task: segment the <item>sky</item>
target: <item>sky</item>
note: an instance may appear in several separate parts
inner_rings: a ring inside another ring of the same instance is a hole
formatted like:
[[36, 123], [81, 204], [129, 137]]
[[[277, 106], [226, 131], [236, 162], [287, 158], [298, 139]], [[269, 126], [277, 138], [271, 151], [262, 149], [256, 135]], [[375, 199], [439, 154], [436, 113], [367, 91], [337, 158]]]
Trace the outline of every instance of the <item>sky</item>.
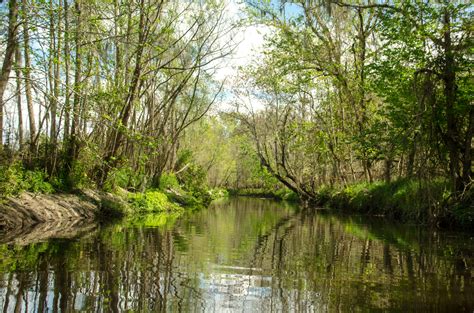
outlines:
[[[263, 108], [263, 104], [260, 99], [253, 97], [245, 99], [237, 98], [233, 92], [239, 78], [239, 67], [246, 68], [257, 63], [262, 60], [265, 41], [265, 36], [271, 35], [272, 29], [268, 26], [261, 24], [259, 25], [253, 24], [239, 27], [233, 39], [236, 42], [237, 46], [232, 56], [224, 60], [220, 66], [220, 69], [215, 73], [214, 78], [219, 82], [224, 82], [224, 88], [221, 99], [214, 108], [215, 111], [226, 111], [232, 109], [235, 102], [243, 100], [254, 109], [258, 110]], [[226, 0], [226, 13], [230, 21], [235, 22], [246, 18], [246, 5], [243, 0]], [[301, 7], [295, 4], [286, 3], [284, 13], [288, 20], [302, 14]], [[272, 5], [277, 6], [276, 1], [272, 1]], [[229, 37], [224, 37], [223, 40], [229, 39]]]
[[[264, 44], [265, 40], [265, 36], [271, 33], [270, 27], [263, 25], [255, 25], [250, 25], [240, 26], [236, 29], [235, 33], [223, 38], [224, 41], [232, 38], [236, 45], [236, 47], [232, 55], [222, 61], [218, 69], [213, 76], [216, 81], [224, 83], [224, 88], [220, 99], [214, 108], [215, 111], [226, 111], [232, 108], [233, 103], [237, 101], [233, 91], [239, 78], [239, 68], [245, 68], [257, 62], [262, 59]], [[242, 1], [236, 0], [226, 0], [226, 15], [232, 23], [246, 18], [245, 10], [246, 6]], [[262, 106], [257, 99], [251, 100], [258, 106]]]

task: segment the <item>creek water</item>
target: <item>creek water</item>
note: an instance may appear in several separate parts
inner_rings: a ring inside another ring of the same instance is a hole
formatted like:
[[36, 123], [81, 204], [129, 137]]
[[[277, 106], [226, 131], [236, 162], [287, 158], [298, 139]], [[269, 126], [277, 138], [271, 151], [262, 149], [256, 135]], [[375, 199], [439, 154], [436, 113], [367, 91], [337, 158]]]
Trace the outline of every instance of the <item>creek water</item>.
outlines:
[[155, 215], [100, 225], [74, 238], [64, 239], [58, 238], [24, 245], [0, 244], [0, 310], [7, 312], [69, 312], [73, 311], [96, 312], [164, 312], [257, 312], [412, 311], [474, 312], [474, 234], [432, 230], [425, 227], [399, 224], [365, 216], [337, 216], [324, 211], [307, 209], [269, 200], [245, 198], [232, 198], [215, 202], [208, 208], [179, 217], [172, 215]]

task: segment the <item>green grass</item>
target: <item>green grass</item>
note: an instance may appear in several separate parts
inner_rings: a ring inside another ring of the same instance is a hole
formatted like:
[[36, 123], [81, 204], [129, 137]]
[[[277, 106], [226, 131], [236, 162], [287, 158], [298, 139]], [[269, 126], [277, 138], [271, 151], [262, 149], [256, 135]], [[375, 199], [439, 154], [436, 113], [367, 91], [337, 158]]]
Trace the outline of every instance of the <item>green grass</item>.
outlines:
[[474, 216], [474, 211], [472, 207], [472, 194], [460, 200], [454, 197], [449, 188], [447, 182], [441, 179], [433, 180], [429, 182], [405, 179], [401, 179], [390, 183], [382, 182], [352, 184], [346, 187], [332, 188], [324, 186], [318, 190], [316, 202], [320, 205], [346, 212], [350, 212], [377, 215], [382, 215], [405, 221], [411, 221], [419, 223], [448, 224], [454, 224], [468, 227], [473, 224]]

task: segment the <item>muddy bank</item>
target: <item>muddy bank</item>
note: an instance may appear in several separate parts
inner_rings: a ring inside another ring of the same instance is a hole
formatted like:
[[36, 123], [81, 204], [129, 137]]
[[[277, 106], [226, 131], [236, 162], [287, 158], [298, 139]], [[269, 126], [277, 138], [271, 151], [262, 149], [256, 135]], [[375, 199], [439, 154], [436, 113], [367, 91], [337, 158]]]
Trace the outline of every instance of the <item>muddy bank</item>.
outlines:
[[0, 204], [0, 243], [6, 243], [14, 241], [16, 243], [29, 243], [34, 238], [41, 240], [52, 237], [58, 237], [65, 238], [73, 236], [83, 229], [88, 225], [94, 225], [95, 221], [107, 214], [107, 210], [103, 207], [104, 199], [109, 202], [113, 201], [113, 196], [111, 195], [90, 190], [86, 190], [71, 194], [51, 194], [47, 195], [43, 194], [23, 193], [19, 197], [7, 199]]
[[0, 205], [0, 228], [7, 231], [21, 227], [25, 227], [45, 222], [71, 220], [92, 220], [98, 215], [100, 202], [98, 201], [98, 195], [92, 192], [82, 192], [82, 194], [48, 194], [50, 195], [27, 193], [22, 194], [17, 198], [10, 198]]

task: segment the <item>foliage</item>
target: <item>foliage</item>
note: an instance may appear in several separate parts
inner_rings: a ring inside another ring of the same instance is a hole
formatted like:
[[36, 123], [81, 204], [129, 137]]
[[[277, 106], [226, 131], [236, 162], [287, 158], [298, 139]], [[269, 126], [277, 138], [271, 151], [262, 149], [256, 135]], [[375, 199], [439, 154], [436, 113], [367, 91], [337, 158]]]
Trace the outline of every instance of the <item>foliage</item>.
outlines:
[[0, 166], [0, 195], [3, 197], [7, 197], [18, 194], [20, 192], [25, 190], [25, 186], [23, 178], [23, 169], [19, 163], [8, 166]]
[[[95, 1], [38, 1], [33, 3], [13, 1], [3, 8], [7, 31], [0, 34], [6, 46], [0, 81], [0, 111], [9, 114], [0, 114], [0, 191], [3, 198], [25, 191], [46, 192], [92, 187], [108, 191], [122, 189], [136, 193], [129, 201], [140, 211], [173, 211], [176, 203], [190, 207], [204, 207], [213, 199], [226, 194], [218, 189], [240, 190], [241, 194], [267, 194], [277, 198], [314, 200], [349, 206], [359, 212], [378, 213], [434, 223], [454, 214], [467, 221], [472, 217], [471, 199], [474, 123], [472, 64], [473, 5], [467, 2], [391, 1], [369, 3], [338, 1], [246, 1], [248, 22], [267, 29], [262, 52], [255, 62], [241, 68], [231, 84], [224, 84], [217, 74], [220, 62], [235, 50], [234, 17], [228, 16], [225, 1], [193, 1], [184, 6], [180, 2], [131, 0], [123, 3], [99, 0]], [[234, 107], [224, 112], [215, 112], [214, 105], [229, 97]], [[6, 97], [5, 90], [13, 84], [18, 92], [12, 97]], [[123, 210], [104, 200], [103, 206], [119, 211]], [[17, 37], [23, 39], [17, 50]]]
[[143, 193], [136, 193], [130, 194], [129, 199], [130, 204], [133, 209], [139, 212], [148, 212], [146, 213], [161, 212], [180, 211], [183, 209], [175, 203], [171, 202], [166, 194], [160, 191], [156, 190], [151, 190]]
[[[472, 149], [474, 108], [472, 104], [472, 72], [472, 4], [444, 2], [440, 3], [399, 1], [366, 5], [360, 3], [300, 1], [291, 15], [284, 11], [286, 1], [257, 1], [252, 4], [253, 21], [273, 28], [265, 40], [264, 52], [260, 60], [242, 70], [240, 83], [234, 88], [240, 99], [234, 115], [253, 144], [259, 163], [280, 183], [303, 198], [348, 208], [360, 212], [389, 215], [405, 219], [437, 224], [446, 222], [454, 214], [468, 218], [473, 207], [465, 205], [466, 192], [473, 180]], [[257, 101], [261, 108], [256, 109], [253, 105]], [[458, 210], [455, 203], [464, 208]]]
[[252, 188], [230, 189], [229, 192], [231, 195], [251, 197], [266, 198], [271, 198], [280, 200], [284, 200], [292, 202], [297, 202], [300, 200], [299, 195], [292, 191], [287, 188], [283, 188], [277, 185], [278, 186], [272, 186], [275, 188]]
[[173, 225], [177, 218], [181, 216], [180, 212], [174, 212], [170, 213], [148, 214], [137, 216], [133, 216], [126, 219], [127, 226], [142, 227], [158, 227], [162, 228], [169, 227]]
[[228, 190], [221, 188], [212, 188], [214, 189], [209, 189], [208, 192], [210, 196], [211, 199], [214, 200], [225, 198], [229, 197], [229, 193]]
[[[69, 190], [76, 188], [80, 189], [93, 187], [95, 185], [94, 180], [94, 170], [100, 161], [96, 149], [93, 145], [87, 145], [82, 147], [80, 155], [75, 159], [72, 162], [70, 170], [64, 170], [65, 164], [58, 176], [62, 188]], [[65, 150], [61, 151], [64, 162], [68, 158], [66, 154], [70, 153], [70, 151]], [[47, 162], [46, 158], [45, 162]]]
[[390, 183], [382, 182], [352, 184], [346, 187], [332, 188], [325, 185], [319, 189], [316, 200], [318, 204], [327, 206], [345, 212], [355, 212], [367, 214], [382, 215], [408, 221], [426, 223], [434, 223], [440, 225], [472, 225], [473, 220], [472, 205], [468, 198], [473, 196], [466, 195], [464, 201], [449, 203], [454, 195], [449, 188], [449, 182], [443, 179], [439, 179], [428, 182], [417, 180], [401, 179]]
[[170, 189], [177, 190], [181, 190], [181, 187], [175, 174], [171, 173], [165, 173], [161, 175], [159, 185], [160, 190], [164, 191]]
[[52, 185], [48, 180], [46, 174], [42, 171], [37, 170], [35, 171], [25, 171], [24, 176], [24, 182], [26, 186], [26, 190], [36, 193], [46, 193], [46, 194], [54, 192], [55, 190]]
[[16, 162], [7, 166], [0, 166], [0, 197], [5, 198], [17, 195], [23, 191], [28, 191], [36, 193], [51, 193], [55, 191], [46, 174], [41, 170], [25, 170], [20, 162]]

